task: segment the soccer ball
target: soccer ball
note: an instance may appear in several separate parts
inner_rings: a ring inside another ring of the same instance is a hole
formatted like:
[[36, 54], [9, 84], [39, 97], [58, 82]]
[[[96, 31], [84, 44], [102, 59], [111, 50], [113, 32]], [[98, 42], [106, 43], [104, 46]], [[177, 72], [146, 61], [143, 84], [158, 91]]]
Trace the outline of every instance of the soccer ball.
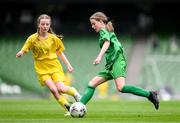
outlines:
[[85, 116], [87, 112], [86, 106], [82, 103], [80, 102], [76, 102], [72, 104], [70, 108], [70, 112], [71, 116], [77, 118], [81, 118]]

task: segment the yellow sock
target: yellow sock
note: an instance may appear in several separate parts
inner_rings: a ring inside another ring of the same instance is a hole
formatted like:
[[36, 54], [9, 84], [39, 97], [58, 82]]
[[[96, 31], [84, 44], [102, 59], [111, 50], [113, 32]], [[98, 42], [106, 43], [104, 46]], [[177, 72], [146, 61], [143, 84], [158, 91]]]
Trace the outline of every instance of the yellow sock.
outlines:
[[72, 96], [75, 96], [76, 90], [75, 88], [71, 87], [68, 88], [70, 89], [66, 92], [65, 93]]
[[69, 105], [69, 103], [64, 96], [61, 95], [58, 101], [58, 103], [66, 110], [64, 111], [68, 111], [65, 105]]

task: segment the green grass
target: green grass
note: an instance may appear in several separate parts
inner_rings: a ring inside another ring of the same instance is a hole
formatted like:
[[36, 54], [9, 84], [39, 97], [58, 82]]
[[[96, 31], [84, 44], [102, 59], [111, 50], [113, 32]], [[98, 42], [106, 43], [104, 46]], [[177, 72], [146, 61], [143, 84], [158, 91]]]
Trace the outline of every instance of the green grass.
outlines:
[[152, 104], [145, 100], [137, 101], [126, 101], [122, 100], [118, 101], [106, 101], [102, 100], [96, 101], [92, 101], [87, 105], [88, 113], [84, 118], [80, 118], [64, 117], [64, 113], [62, 108], [59, 106], [55, 100], [42, 100], [39, 99], [35, 100], [1, 100], [0, 103], [0, 123], [158, 123], [179, 123], [180, 121], [180, 101], [175, 101], [161, 102], [161, 104], [160, 108], [157, 112], [152, 105]]

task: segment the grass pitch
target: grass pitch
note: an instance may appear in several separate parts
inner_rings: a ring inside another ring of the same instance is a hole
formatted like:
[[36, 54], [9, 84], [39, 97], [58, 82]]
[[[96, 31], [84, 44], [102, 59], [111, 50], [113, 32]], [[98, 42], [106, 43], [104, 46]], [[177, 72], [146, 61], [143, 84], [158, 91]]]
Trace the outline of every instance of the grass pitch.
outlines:
[[88, 113], [84, 118], [80, 118], [64, 117], [64, 113], [63, 110], [58, 104], [55, 100], [44, 100], [36, 99], [34, 100], [0, 100], [0, 123], [180, 123], [180, 101], [175, 101], [161, 102], [159, 110], [155, 110], [152, 104], [149, 102], [145, 100], [135, 101], [128, 101], [124, 100], [114, 101], [101, 100], [97, 101], [91, 101], [87, 106]]

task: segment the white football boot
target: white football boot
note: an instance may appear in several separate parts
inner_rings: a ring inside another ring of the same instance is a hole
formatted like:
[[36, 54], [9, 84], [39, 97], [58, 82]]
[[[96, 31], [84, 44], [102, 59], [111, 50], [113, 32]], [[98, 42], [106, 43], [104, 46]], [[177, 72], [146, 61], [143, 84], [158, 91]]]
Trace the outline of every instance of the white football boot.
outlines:
[[73, 87], [73, 88], [75, 92], [74, 99], [77, 101], [75, 102], [80, 102], [81, 96], [77, 90]]

